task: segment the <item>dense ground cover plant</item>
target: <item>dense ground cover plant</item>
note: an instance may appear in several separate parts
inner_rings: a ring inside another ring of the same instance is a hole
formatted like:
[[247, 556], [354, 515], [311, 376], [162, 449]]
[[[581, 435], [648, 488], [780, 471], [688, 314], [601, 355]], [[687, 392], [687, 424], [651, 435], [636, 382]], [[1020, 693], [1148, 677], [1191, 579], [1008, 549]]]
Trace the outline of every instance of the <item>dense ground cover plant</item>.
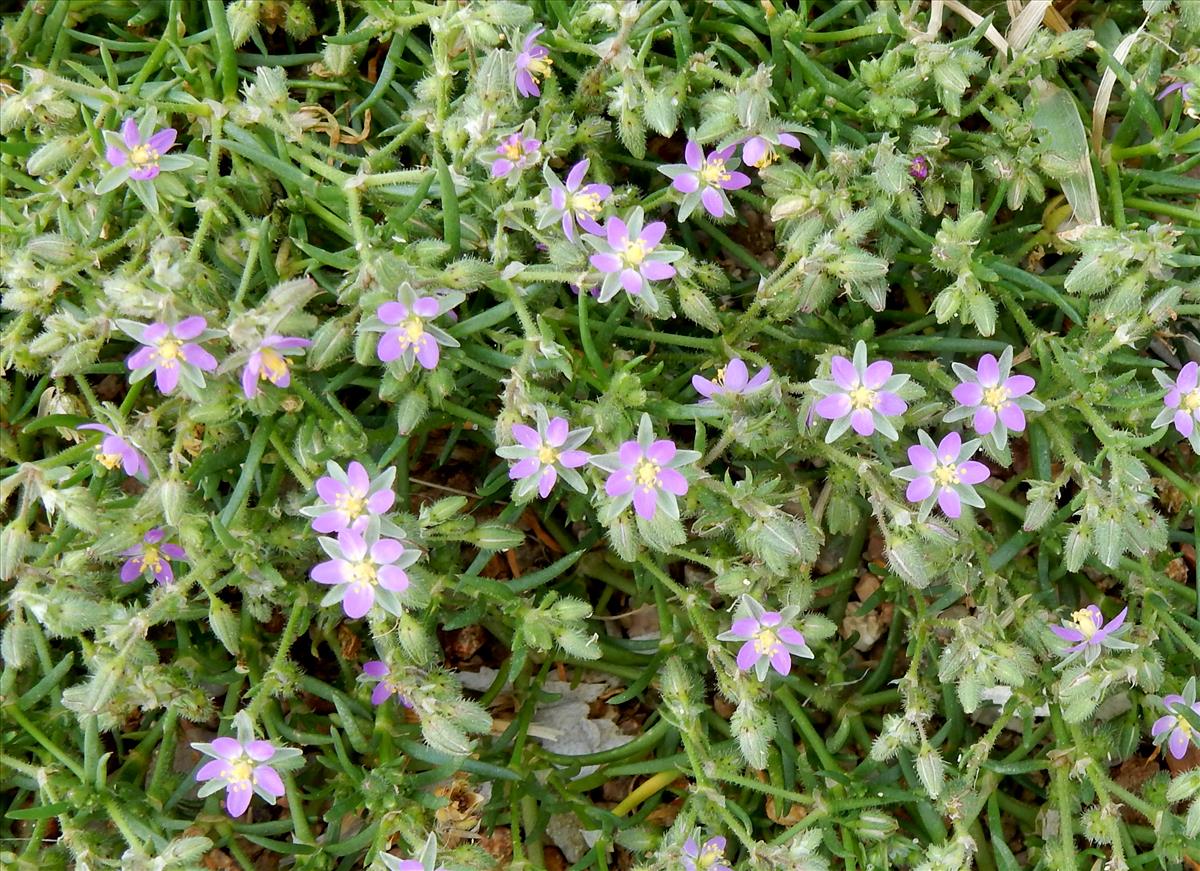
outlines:
[[0, 160], [3, 669], [0, 675], [1, 864], [15, 868], [599, 869], [1200, 868], [1200, 610], [1195, 557], [1200, 498], [1200, 124], [1200, 4], [1189, 2], [630, 0], [33, 2], [0, 18]]

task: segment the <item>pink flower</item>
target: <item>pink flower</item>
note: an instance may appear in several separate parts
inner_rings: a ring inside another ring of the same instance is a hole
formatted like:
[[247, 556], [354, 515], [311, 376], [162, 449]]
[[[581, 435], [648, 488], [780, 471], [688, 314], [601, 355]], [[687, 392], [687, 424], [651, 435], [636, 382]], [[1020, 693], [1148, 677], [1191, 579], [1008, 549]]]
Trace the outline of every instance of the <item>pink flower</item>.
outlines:
[[393, 695], [397, 696], [397, 701], [406, 708], [413, 709], [413, 705], [409, 699], [401, 693], [396, 684], [389, 678], [390, 670], [384, 662], [377, 660], [363, 663], [363, 677], [378, 681], [372, 692], [371, 699], [372, 704], [377, 706], [382, 704]]
[[1154, 723], [1151, 733], [1155, 740], [1156, 745], [1166, 743], [1170, 754], [1176, 759], [1182, 759], [1193, 741], [1200, 747], [1200, 733], [1185, 716], [1183, 711], [1187, 709], [1200, 716], [1200, 702], [1196, 702], [1194, 696], [1195, 683], [1193, 678], [1189, 683], [1189, 687], [1192, 691], [1187, 697], [1179, 695], [1169, 695], [1163, 698], [1163, 704], [1168, 713], [1160, 718]]
[[515, 62], [516, 73], [515, 80], [517, 90], [525, 97], [540, 96], [539, 81], [548, 75], [553, 62], [549, 57], [549, 52], [545, 47], [537, 44], [536, 39], [544, 32], [545, 28], [539, 25], [524, 39], [522, 50], [517, 56]]
[[193, 340], [209, 338], [220, 333], [207, 330], [207, 322], [203, 316], [191, 316], [176, 324], [161, 322], [146, 325], [131, 321], [119, 320], [116, 325], [145, 347], [136, 351], [127, 358], [126, 365], [131, 370], [130, 381], [135, 382], [145, 379], [153, 370], [157, 388], [164, 394], [171, 394], [182, 379], [186, 385], [199, 390], [205, 385], [203, 373], [217, 369], [217, 359]]
[[934, 500], [948, 517], [956, 519], [960, 517], [962, 503], [977, 507], [984, 507], [984, 503], [972, 487], [986, 480], [990, 473], [988, 467], [982, 463], [969, 459], [979, 447], [979, 439], [964, 443], [957, 432], [948, 433], [936, 447], [926, 432], [922, 430], [917, 434], [921, 443], [908, 447], [908, 455], [911, 465], [893, 471], [891, 475], [909, 482], [906, 492], [907, 501], [923, 504], [925, 510], [931, 508]]
[[603, 234], [590, 235], [584, 240], [598, 252], [590, 257], [590, 264], [605, 276], [602, 282], [599, 301], [608, 302], [623, 288], [628, 294], [643, 298], [651, 311], [657, 311], [658, 303], [653, 294], [645, 294], [650, 282], [671, 279], [677, 272], [670, 264], [684, 255], [681, 250], [658, 247], [667, 229], [664, 222], [653, 222], [643, 227], [644, 214], [640, 206], [631, 212], [628, 223], [615, 216], [609, 218], [603, 229]]
[[945, 422], [953, 422], [970, 417], [975, 431], [980, 435], [991, 436], [1001, 450], [1006, 443], [1009, 431], [1024, 432], [1026, 425], [1025, 413], [1044, 410], [1043, 404], [1031, 395], [1035, 382], [1033, 378], [1022, 374], [1010, 375], [1014, 348], [1010, 346], [1003, 351], [999, 360], [991, 354], [985, 354], [980, 358], [977, 370], [956, 361], [951, 367], [962, 382], [952, 390], [952, 395], [959, 405], [944, 416]]
[[107, 469], [114, 470], [119, 464], [127, 475], [136, 476], [149, 473], [145, 460], [131, 443], [103, 424], [90, 423], [76, 427], [80, 430], [98, 431], [106, 435], [95, 448], [95, 459]]
[[906, 375], [893, 375], [893, 365], [886, 360], [868, 364], [866, 344], [859, 340], [854, 350], [853, 361], [841, 356], [833, 356], [831, 364], [832, 380], [814, 379], [809, 385], [823, 397], [814, 406], [815, 413], [825, 419], [833, 421], [825, 437], [826, 443], [832, 442], [851, 427], [861, 436], [870, 436], [877, 430], [887, 439], [896, 440], [899, 434], [889, 419], [902, 414], [907, 410], [907, 405], [896, 393], [910, 378]]
[[759, 680], [765, 680], [770, 668], [785, 676], [790, 673], [792, 657], [815, 658], [800, 631], [789, 625], [800, 610], [792, 605], [781, 612], [768, 611], [750, 595], [740, 597], [738, 613], [743, 615], [733, 621], [730, 629], [716, 636], [719, 641], [743, 641], [737, 656], [737, 667], [743, 671], [754, 671]]
[[161, 528], [153, 528], [145, 533], [143, 543], [121, 553], [129, 558], [123, 565], [120, 572], [120, 578], [123, 583], [129, 583], [143, 574], [150, 574], [157, 583], [166, 584], [175, 581], [170, 559], [188, 559], [184, 548], [172, 543], [161, 543], [165, 535]]
[[1200, 450], [1200, 381], [1200, 364], [1192, 360], [1182, 367], [1174, 381], [1159, 370], [1154, 370], [1155, 377], [1167, 391], [1163, 399], [1164, 407], [1152, 424], [1155, 429], [1172, 424], [1180, 435], [1189, 440], [1194, 448]]
[[169, 127], [143, 138], [139, 131], [138, 126], [132, 117], [127, 117], [123, 123], [119, 138], [112, 134], [105, 137], [107, 141], [105, 155], [107, 162], [113, 167], [129, 167], [128, 177], [134, 180], [149, 180], [154, 178], [160, 173], [160, 158], [173, 147], [177, 136], [177, 130]]
[[548, 498], [560, 475], [570, 487], [581, 493], [587, 493], [586, 483], [576, 469], [587, 464], [591, 456], [580, 448], [593, 431], [591, 427], [570, 430], [567, 420], [561, 417], [549, 418], [545, 406], [537, 406], [536, 411], [537, 429], [521, 424], [512, 426], [512, 434], [518, 444], [501, 446], [495, 451], [503, 458], [516, 461], [509, 470], [509, 478], [519, 482], [513, 488], [514, 498], [525, 499], [535, 490], [542, 499]]
[[256, 350], [252, 352], [243, 371], [242, 384], [244, 395], [249, 399], [255, 398], [260, 392], [258, 381], [265, 380], [278, 387], [285, 388], [290, 385], [290, 370], [285, 357], [299, 353], [301, 349], [311, 345], [310, 340], [273, 334], [265, 337]]
[[672, 187], [684, 195], [680, 205], [679, 220], [686, 220], [698, 205], [702, 204], [711, 216], [718, 218], [733, 214], [733, 207], [724, 191], [743, 188], [750, 184], [750, 178], [741, 172], [733, 171], [739, 163], [733, 156], [737, 146], [733, 145], [721, 150], [710, 152], [706, 157], [700, 145], [690, 140], [685, 147], [685, 164], [658, 166], [658, 170], [672, 179]]
[[321, 547], [331, 559], [315, 566], [310, 574], [313, 580], [332, 588], [320, 603], [324, 606], [340, 603], [347, 617], [360, 619], [377, 603], [387, 612], [399, 617], [404, 611], [396, 594], [408, 589], [410, 581], [404, 569], [417, 561], [419, 554], [414, 550], [405, 548], [399, 541], [380, 537], [376, 525], [369, 524], [363, 536], [352, 530], [341, 531], [336, 538], [319, 538]]
[[417, 362], [426, 370], [433, 370], [439, 364], [441, 347], [458, 347], [460, 343], [433, 322], [436, 318], [450, 313], [451, 309], [466, 298], [461, 292], [449, 292], [434, 296], [417, 296], [415, 291], [406, 281], [399, 288], [397, 301], [385, 303], [378, 307], [375, 318], [364, 325], [364, 329], [383, 333], [377, 345], [377, 353], [381, 362], [388, 363], [398, 359], [405, 370], [410, 372]]
[[273, 805], [277, 799], [285, 794], [285, 787], [276, 767], [289, 768], [302, 754], [298, 748], [278, 747], [269, 741], [255, 739], [252, 723], [244, 710], [233, 717], [238, 737], [219, 737], [210, 743], [192, 743], [192, 747], [212, 759], [201, 767], [194, 778], [202, 784], [199, 793], [200, 797], [205, 797], [223, 789], [226, 793], [225, 802], [227, 813], [234, 818], [240, 816], [247, 810], [253, 793]]
[[1070, 661], [1083, 652], [1088, 665], [1094, 663], [1104, 648], [1119, 649], [1135, 649], [1137, 645], [1121, 640], [1116, 637], [1122, 628], [1129, 608], [1124, 608], [1109, 622], [1105, 624], [1103, 615], [1099, 607], [1093, 604], [1072, 613], [1070, 621], [1060, 626], [1049, 626], [1050, 630], [1057, 636], [1070, 644], [1063, 652], [1069, 654], [1062, 664]]
[[504, 138], [494, 151], [501, 156], [493, 162], [491, 168], [491, 174], [493, 178], [501, 178], [506, 176], [515, 169], [522, 170], [533, 164], [538, 160], [541, 141], [536, 139], [524, 136], [521, 132], [516, 132]]
[[775, 148], [781, 146], [796, 148], [800, 146], [800, 141], [795, 135], [785, 132], [780, 132], [776, 134], [766, 133], [753, 136], [746, 140], [743, 146], [742, 155], [744, 162], [749, 166], [761, 169], [775, 162], [778, 158]]
[[599, 235], [605, 232], [594, 219], [599, 215], [603, 201], [611, 195], [611, 187], [604, 184], [582, 185], [589, 166], [589, 161], [585, 159], [575, 164], [569, 171], [565, 186], [546, 164], [542, 172], [550, 191], [549, 206], [543, 209], [539, 216], [538, 229], [547, 227], [560, 222], [567, 239], [574, 241], [576, 222], [587, 232]]
[[930, 170], [930, 164], [927, 158], [922, 155], [917, 155], [911, 160], [908, 172], [910, 176], [917, 181], [923, 181], [928, 177]]
[[364, 466], [357, 461], [352, 461], [345, 470], [331, 460], [327, 465], [327, 475], [318, 479], [315, 484], [316, 492], [323, 503], [301, 509], [301, 513], [313, 518], [312, 527], [318, 533], [333, 534], [349, 530], [362, 534], [372, 518], [382, 518], [391, 509], [395, 499], [395, 493], [392, 487], [396, 472], [394, 466], [372, 479]]
[[724, 860], [724, 852], [726, 845], [726, 838], [718, 836], [707, 840], [702, 848], [694, 838], [690, 838], [685, 842], [682, 861], [685, 871], [733, 871]]
[[692, 386], [704, 398], [700, 404], [712, 404], [713, 396], [734, 396], [751, 394], [760, 390], [767, 385], [771, 374], [771, 367], [765, 366], [751, 379], [747, 367], [741, 359], [735, 358], [725, 366], [718, 369], [712, 381], [697, 374], [692, 377]]
[[592, 463], [610, 473], [605, 486], [606, 494], [614, 500], [609, 512], [615, 515], [632, 503], [638, 516], [647, 519], [653, 518], [660, 508], [670, 517], [678, 520], [679, 512], [676, 498], [687, 493], [689, 484], [679, 468], [693, 462], [701, 456], [697, 451], [677, 450], [675, 443], [668, 439], [654, 439], [653, 428], [648, 414], [643, 414], [639, 425], [638, 438], [623, 443], [617, 452], [593, 457]]

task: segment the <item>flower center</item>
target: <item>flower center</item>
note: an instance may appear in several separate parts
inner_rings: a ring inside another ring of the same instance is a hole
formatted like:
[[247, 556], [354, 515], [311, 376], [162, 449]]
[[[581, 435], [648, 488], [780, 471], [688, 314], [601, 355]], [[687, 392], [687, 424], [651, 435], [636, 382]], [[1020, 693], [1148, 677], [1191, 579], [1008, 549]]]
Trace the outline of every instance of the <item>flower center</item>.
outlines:
[[260, 372], [260, 378], [264, 379], [276, 384], [288, 374], [288, 366], [284, 357], [272, 349], [263, 347], [260, 352], [261, 367]]
[[163, 566], [163, 562], [158, 547], [151, 545], [146, 545], [140, 558], [143, 570], [148, 569], [152, 572], [156, 573], [162, 570]]
[[363, 513], [366, 507], [366, 497], [353, 492], [346, 492], [337, 495], [334, 501], [334, 505], [335, 509], [343, 513], [352, 520], [356, 518]]
[[1072, 619], [1078, 630], [1083, 636], [1085, 640], [1090, 640], [1098, 630], [1099, 626], [1093, 613], [1087, 609], [1082, 609], [1072, 613]]
[[253, 777], [253, 764], [248, 760], [243, 757], [231, 765], [226, 776], [227, 782], [231, 785], [249, 785]]
[[103, 453], [101, 447], [96, 447], [96, 460], [107, 469], [112, 470], [116, 468], [121, 462], [122, 458], [120, 454], [112, 453]]
[[591, 215], [599, 214], [601, 203], [599, 196], [594, 193], [577, 193], [570, 196], [570, 209], [576, 212], [581, 212]]
[[160, 155], [153, 149], [148, 148], [145, 144], [137, 146], [129, 152], [129, 161], [136, 166], [156, 166]]
[[848, 393], [852, 406], [856, 409], [870, 409], [874, 407], [875, 392], [861, 384], [854, 388]]
[[643, 459], [638, 461], [634, 468], [634, 477], [637, 484], [646, 489], [652, 489], [657, 486], [660, 469], [659, 465], [647, 459]]
[[771, 655], [779, 648], [780, 644], [777, 636], [772, 628], [768, 627], [760, 627], [754, 634], [753, 639], [755, 651], [761, 655]]
[[749, 164], [760, 169], [773, 164], [779, 158], [772, 144], [768, 143], [763, 153], [756, 162]]
[[505, 142], [503, 147], [504, 149], [503, 153], [506, 158], [515, 162], [521, 159], [524, 155], [523, 143], [519, 137], [513, 137]]
[[706, 161], [699, 174], [701, 179], [706, 186], [712, 187], [724, 182], [728, 182], [731, 178], [731, 174], [725, 170], [725, 161], [718, 158], [711, 158]]
[[723, 386], [726, 372], [726, 367], [722, 366], [717, 369], [713, 381], [715, 384]]
[[423, 321], [418, 315], [412, 315], [402, 322], [401, 327], [409, 344], [416, 344], [422, 337], [425, 333]]
[[549, 74], [553, 61], [548, 56], [529, 58], [526, 67], [528, 71], [534, 78], [539, 80], [544, 78]]
[[1180, 730], [1189, 739], [1193, 731], [1193, 728], [1189, 721], [1181, 714], [1176, 714], [1176, 729]]
[[634, 267], [639, 266], [645, 259], [648, 253], [647, 245], [639, 238], [628, 242], [623, 252], [623, 258], [627, 266]]
[[351, 563], [348, 573], [351, 584], [369, 586], [375, 584], [377, 580], [376, 566], [370, 560], [363, 560], [357, 562]]
[[935, 481], [939, 486], [944, 487], [951, 485], [960, 483], [960, 477], [958, 471], [957, 465], [953, 463], [937, 465], [932, 474]]
[[1009, 398], [1009, 391], [1004, 385], [999, 385], [985, 390], [983, 398], [983, 403], [994, 409], [999, 409]]
[[1193, 412], [1200, 408], [1200, 387], [1181, 396], [1181, 407], [1188, 412]]
[[180, 356], [181, 343], [177, 340], [172, 338], [167, 338], [158, 343], [156, 351], [158, 357], [162, 364], [168, 368], [172, 368], [176, 365], [176, 361]]
[[543, 443], [538, 451], [537, 457], [540, 463], [547, 466], [555, 463], [558, 458], [558, 451], [552, 446], [547, 443]]

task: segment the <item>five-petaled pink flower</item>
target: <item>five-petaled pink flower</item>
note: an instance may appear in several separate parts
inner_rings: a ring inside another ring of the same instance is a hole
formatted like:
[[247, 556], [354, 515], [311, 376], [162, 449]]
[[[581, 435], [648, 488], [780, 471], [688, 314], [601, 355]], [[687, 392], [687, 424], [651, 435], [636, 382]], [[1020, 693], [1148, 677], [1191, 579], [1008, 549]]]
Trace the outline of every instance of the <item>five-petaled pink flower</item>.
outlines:
[[202, 373], [215, 370], [218, 364], [215, 357], [193, 340], [209, 337], [218, 333], [207, 330], [207, 322], [203, 316], [191, 316], [175, 324], [158, 322], [147, 325], [119, 319], [116, 324], [125, 332], [145, 347], [136, 351], [127, 358], [126, 365], [131, 370], [130, 381], [135, 382], [145, 379], [153, 370], [157, 388], [164, 394], [172, 393], [181, 380], [194, 389], [203, 388], [205, 381]]
[[252, 723], [247, 712], [241, 711], [233, 719], [239, 737], [218, 737], [210, 743], [192, 743], [192, 747], [212, 759], [203, 765], [196, 774], [195, 779], [202, 784], [198, 796], [204, 797], [225, 789], [225, 804], [228, 814], [233, 817], [241, 816], [247, 809], [254, 793], [272, 805], [285, 794], [285, 786], [276, 768], [290, 768], [301, 754], [299, 748], [277, 746], [269, 741], [255, 739]]
[[1166, 743], [1170, 754], [1176, 759], [1182, 759], [1193, 742], [1200, 747], [1200, 730], [1193, 726], [1183, 712], [1188, 710], [1200, 717], [1200, 703], [1195, 700], [1195, 678], [1191, 678], [1183, 695], [1174, 694], [1165, 696], [1162, 701], [1167, 713], [1154, 722], [1151, 733], [1155, 740], [1156, 745]]
[[606, 494], [614, 500], [606, 514], [615, 517], [632, 502], [638, 516], [647, 519], [653, 518], [657, 510], [662, 510], [670, 517], [678, 519], [679, 511], [676, 498], [687, 493], [689, 484], [679, 468], [695, 461], [701, 454], [691, 450], [678, 450], [674, 442], [668, 439], [655, 439], [649, 414], [642, 413], [637, 439], [624, 442], [616, 452], [591, 458], [593, 465], [610, 472], [605, 485]]
[[1154, 370], [1154, 376], [1167, 391], [1163, 399], [1164, 407], [1152, 423], [1153, 428], [1158, 428], [1173, 424], [1178, 433], [1188, 439], [1196, 450], [1200, 452], [1200, 364], [1192, 360], [1182, 367], [1174, 381], [1160, 370]]
[[1044, 405], [1030, 394], [1036, 383], [1030, 376], [1020, 374], [1010, 375], [1014, 348], [1008, 346], [998, 359], [990, 353], [980, 357], [977, 370], [956, 361], [951, 367], [962, 383], [953, 389], [952, 395], [959, 405], [946, 414], [944, 421], [953, 422], [970, 417], [974, 429], [978, 434], [991, 437], [1001, 450], [1005, 446], [1009, 432], [1024, 432], [1026, 425], [1026, 412], [1043, 411]]
[[391, 509], [395, 499], [395, 493], [392, 486], [397, 471], [392, 466], [373, 479], [359, 461], [352, 461], [345, 470], [331, 460], [326, 466], [327, 474], [316, 480], [315, 489], [322, 503], [300, 509], [302, 514], [312, 518], [312, 527], [317, 533], [334, 534], [349, 530], [362, 533], [372, 518], [381, 518]]
[[1128, 608], [1123, 608], [1107, 625], [1099, 607], [1093, 604], [1073, 612], [1069, 621], [1061, 625], [1049, 627], [1052, 632], [1069, 645], [1063, 651], [1067, 656], [1062, 666], [1082, 653], [1088, 665], [1093, 664], [1104, 648], [1115, 649], [1135, 649], [1136, 645], [1116, 637], [1123, 630]]
[[160, 160], [163, 154], [172, 148], [176, 140], [177, 132], [174, 128], [166, 128], [147, 137], [142, 136], [136, 123], [132, 117], [127, 117], [123, 123], [119, 137], [109, 137], [106, 145], [105, 158], [112, 167], [129, 167], [129, 178], [135, 180], [149, 180], [154, 178], [160, 173]]
[[493, 162], [491, 168], [491, 174], [493, 178], [500, 178], [505, 177], [515, 169], [519, 170], [524, 169], [536, 162], [538, 158], [541, 141], [524, 135], [520, 131], [504, 138], [495, 150], [500, 157]]
[[738, 617], [732, 623], [730, 629], [718, 635], [717, 641], [743, 641], [737, 655], [737, 665], [743, 671], [754, 671], [759, 680], [764, 680], [771, 668], [785, 676], [790, 673], [792, 657], [813, 658], [814, 654], [808, 646], [802, 633], [790, 625], [800, 610], [794, 606], [785, 607], [781, 612], [768, 611], [750, 595], [742, 595], [739, 600]]
[[285, 388], [290, 385], [291, 372], [286, 357], [300, 353], [300, 350], [312, 344], [309, 340], [295, 337], [287, 337], [273, 334], [265, 337], [256, 350], [252, 352], [243, 371], [242, 380], [243, 394], [249, 399], [253, 399], [260, 393], [259, 380], [265, 380], [278, 387]]
[[644, 299], [651, 311], [657, 311], [658, 303], [652, 293], [645, 293], [649, 282], [672, 278], [677, 273], [671, 263], [683, 256], [682, 250], [658, 247], [667, 229], [664, 221], [653, 222], [643, 227], [644, 212], [640, 207], [633, 210], [627, 223], [617, 216], [610, 217], [604, 226], [603, 234], [588, 235], [585, 240], [598, 252], [590, 257], [590, 264], [604, 275], [599, 301], [608, 303], [622, 287], [630, 295]]
[[369, 680], [378, 681], [372, 692], [371, 699], [372, 704], [378, 706], [394, 695], [399, 703], [406, 708], [412, 709], [414, 704], [402, 693], [394, 681], [389, 678], [390, 670], [386, 664], [379, 660], [364, 662], [363, 669], [363, 676]]
[[573, 166], [568, 173], [565, 185], [550, 169], [548, 165], [544, 166], [543, 173], [550, 192], [548, 206], [542, 209], [539, 215], [538, 229], [547, 227], [560, 222], [567, 239], [574, 241], [576, 223], [589, 233], [600, 234], [604, 232], [594, 218], [599, 215], [603, 201], [611, 195], [612, 190], [609, 185], [597, 183], [582, 185], [589, 167], [589, 159], [584, 159]]
[[733, 871], [724, 859], [724, 852], [726, 845], [726, 838], [718, 836], [708, 839], [702, 846], [693, 838], [688, 838], [684, 845], [682, 863], [685, 871]]
[[106, 435], [95, 448], [95, 459], [106, 468], [113, 471], [119, 464], [128, 476], [136, 476], [149, 472], [145, 460], [133, 445], [125, 438], [117, 434], [108, 426], [97, 423], [79, 425], [76, 429], [101, 432]]
[[143, 543], [123, 551], [121, 555], [130, 557], [122, 566], [119, 577], [123, 583], [129, 583], [144, 574], [150, 574], [158, 584], [172, 583], [175, 579], [170, 559], [188, 559], [186, 552], [178, 545], [170, 542], [162, 543], [166, 533], [160, 528], [153, 528], [145, 533]]
[[700, 404], [712, 404], [714, 396], [732, 396], [747, 395], [758, 391], [767, 385], [771, 374], [771, 366], [765, 366], [751, 378], [746, 365], [740, 358], [734, 358], [726, 366], [718, 368], [712, 381], [697, 374], [692, 377], [692, 386], [703, 398]]
[[522, 50], [517, 56], [515, 62], [516, 73], [515, 80], [517, 90], [525, 97], [540, 96], [539, 82], [549, 74], [552, 63], [548, 49], [536, 43], [537, 38], [544, 32], [545, 28], [539, 25], [527, 35], [523, 42]]
[[896, 392], [909, 380], [909, 375], [894, 375], [892, 363], [883, 360], [868, 364], [866, 344], [860, 340], [856, 345], [852, 361], [839, 355], [832, 358], [831, 365], [832, 380], [815, 378], [809, 385], [823, 397], [814, 406], [815, 413], [825, 419], [833, 421], [825, 437], [827, 443], [832, 442], [851, 427], [861, 436], [870, 436], [877, 430], [888, 439], [896, 440], [899, 434], [889, 419], [902, 414], [907, 410], [907, 405]]
[[981, 444], [977, 439], [964, 444], [958, 432], [948, 433], [936, 447], [926, 431], [922, 430], [918, 432], [919, 443], [908, 448], [908, 457], [911, 465], [894, 470], [892, 475], [908, 482], [906, 497], [910, 502], [923, 503], [923, 510], [931, 509], [934, 500], [948, 517], [956, 519], [961, 516], [961, 504], [966, 504], [976, 507], [984, 507], [984, 502], [972, 487], [986, 480], [991, 472], [985, 464], [970, 459]]
[[733, 214], [733, 207], [724, 191], [741, 189], [750, 184], [750, 178], [743, 173], [734, 171], [739, 162], [733, 157], [737, 144], [710, 153], [706, 156], [698, 143], [689, 140], [684, 151], [685, 163], [659, 166], [658, 170], [672, 179], [672, 187], [684, 195], [680, 205], [679, 220], [686, 220], [698, 205], [702, 204], [711, 216], [718, 218]]
[[404, 612], [396, 594], [408, 589], [410, 581], [404, 569], [414, 563], [419, 555], [415, 550], [404, 547], [400, 541], [380, 537], [375, 524], [369, 524], [363, 535], [351, 530], [340, 532], [336, 539], [323, 537], [318, 541], [330, 559], [315, 566], [310, 574], [314, 581], [333, 587], [320, 603], [325, 606], [341, 603], [346, 616], [355, 619], [362, 618], [377, 602], [385, 611], [399, 617]]
[[461, 292], [448, 292], [437, 295], [417, 296], [415, 290], [406, 282], [399, 288], [397, 300], [379, 305], [374, 319], [364, 325], [364, 329], [383, 333], [376, 349], [381, 362], [388, 363], [398, 359], [406, 371], [411, 371], [416, 362], [427, 370], [432, 370], [439, 364], [441, 347], [458, 347], [460, 343], [434, 323], [435, 319], [445, 314], [466, 298]]
[[576, 491], [583, 493], [587, 490], [586, 483], [576, 469], [585, 465], [591, 457], [588, 453], [579, 449], [591, 434], [593, 428], [587, 427], [572, 430], [564, 417], [549, 418], [544, 405], [536, 408], [536, 429], [519, 423], [511, 428], [517, 444], [498, 447], [496, 453], [503, 458], [516, 461], [509, 470], [509, 477], [518, 482], [513, 489], [514, 496], [519, 499], [527, 498], [535, 489], [543, 500], [549, 495], [560, 476]]

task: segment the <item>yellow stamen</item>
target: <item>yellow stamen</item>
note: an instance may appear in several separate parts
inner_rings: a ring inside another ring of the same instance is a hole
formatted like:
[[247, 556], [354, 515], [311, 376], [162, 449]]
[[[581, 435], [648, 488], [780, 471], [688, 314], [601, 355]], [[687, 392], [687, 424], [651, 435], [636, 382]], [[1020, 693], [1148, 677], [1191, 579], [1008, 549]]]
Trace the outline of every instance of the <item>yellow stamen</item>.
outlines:
[[425, 335], [424, 322], [419, 316], [413, 315], [402, 322], [401, 327], [405, 335], [407, 344], [416, 344]]
[[778, 160], [778, 156], [773, 146], [768, 143], [764, 152], [757, 162], [750, 162], [750, 165], [760, 169], [769, 166]]
[[163, 570], [163, 561], [158, 548], [152, 545], [146, 545], [140, 558], [141, 566], [143, 570], [148, 569], [155, 574]]
[[227, 781], [231, 784], [249, 784], [253, 776], [253, 764], [244, 758], [232, 764], [226, 777]]
[[645, 259], [648, 252], [645, 243], [640, 239], [636, 239], [628, 243], [622, 255], [623, 259], [627, 266], [635, 267], [641, 264]]
[[595, 215], [599, 213], [601, 206], [601, 202], [599, 196], [594, 193], [576, 193], [571, 195], [569, 205], [570, 210], [576, 212], [583, 212], [589, 215]]
[[156, 349], [157, 357], [165, 364], [172, 365], [176, 359], [180, 357], [181, 344], [178, 340], [171, 338], [167, 338], [159, 342]]
[[526, 69], [535, 80], [539, 80], [543, 79], [548, 75], [553, 62], [551, 58], [547, 57], [536, 57], [529, 60], [527, 64]]
[[983, 403], [994, 409], [999, 409], [1009, 398], [1009, 390], [1002, 385], [986, 389], [983, 398]]
[[659, 465], [649, 460], [643, 459], [638, 462], [634, 469], [634, 478], [638, 485], [647, 489], [652, 489], [658, 486], [658, 475], [660, 471]]
[[848, 393], [853, 408], [858, 409], [869, 409], [873, 408], [876, 393], [863, 385], [858, 385]]
[[728, 182], [731, 178], [731, 174], [725, 170], [725, 161], [720, 159], [712, 158], [706, 161], [699, 174], [702, 181], [708, 187], [716, 186], [721, 183]]
[[940, 464], [933, 470], [933, 477], [936, 483], [942, 487], [960, 483], [960, 478], [956, 464]]
[[761, 627], [754, 634], [753, 639], [755, 651], [761, 655], [771, 655], [779, 646], [779, 641], [773, 629], [769, 627]]
[[96, 449], [96, 459], [101, 465], [110, 470], [114, 469], [121, 463], [122, 459], [121, 455], [113, 453], [103, 453], [98, 446]]
[[544, 465], [552, 465], [558, 458], [558, 451], [549, 444], [543, 443], [538, 452], [538, 460]]
[[284, 357], [272, 349], [263, 347], [260, 352], [261, 365], [260, 370], [260, 378], [269, 381], [274, 384], [278, 384], [288, 373], [288, 366]]
[[367, 559], [356, 563], [352, 563], [349, 570], [350, 583], [355, 585], [370, 586], [377, 582], [376, 565]]
[[1181, 397], [1181, 408], [1186, 411], [1193, 412], [1200, 408], [1200, 387]]
[[504, 156], [510, 160], [515, 162], [521, 159], [523, 155], [523, 149], [519, 140], [514, 140], [504, 144]]
[[158, 160], [160, 156], [156, 150], [150, 148], [145, 145], [138, 145], [128, 153], [130, 162], [134, 165], [139, 167], [146, 166], [157, 166]]
[[345, 514], [349, 519], [353, 520], [363, 513], [366, 507], [366, 497], [352, 492], [345, 492], [337, 495], [334, 501], [334, 508]]
[[716, 385], [723, 385], [726, 372], [726, 367], [722, 366], [716, 370], [715, 376], [713, 380]]
[[1082, 609], [1072, 613], [1072, 620], [1085, 640], [1091, 639], [1100, 628], [1093, 613], [1088, 609]]
[[1183, 715], [1181, 714], [1176, 716], [1176, 728], [1181, 731], [1182, 731], [1185, 736], [1190, 739], [1193, 729], [1189, 721], [1185, 719]]

